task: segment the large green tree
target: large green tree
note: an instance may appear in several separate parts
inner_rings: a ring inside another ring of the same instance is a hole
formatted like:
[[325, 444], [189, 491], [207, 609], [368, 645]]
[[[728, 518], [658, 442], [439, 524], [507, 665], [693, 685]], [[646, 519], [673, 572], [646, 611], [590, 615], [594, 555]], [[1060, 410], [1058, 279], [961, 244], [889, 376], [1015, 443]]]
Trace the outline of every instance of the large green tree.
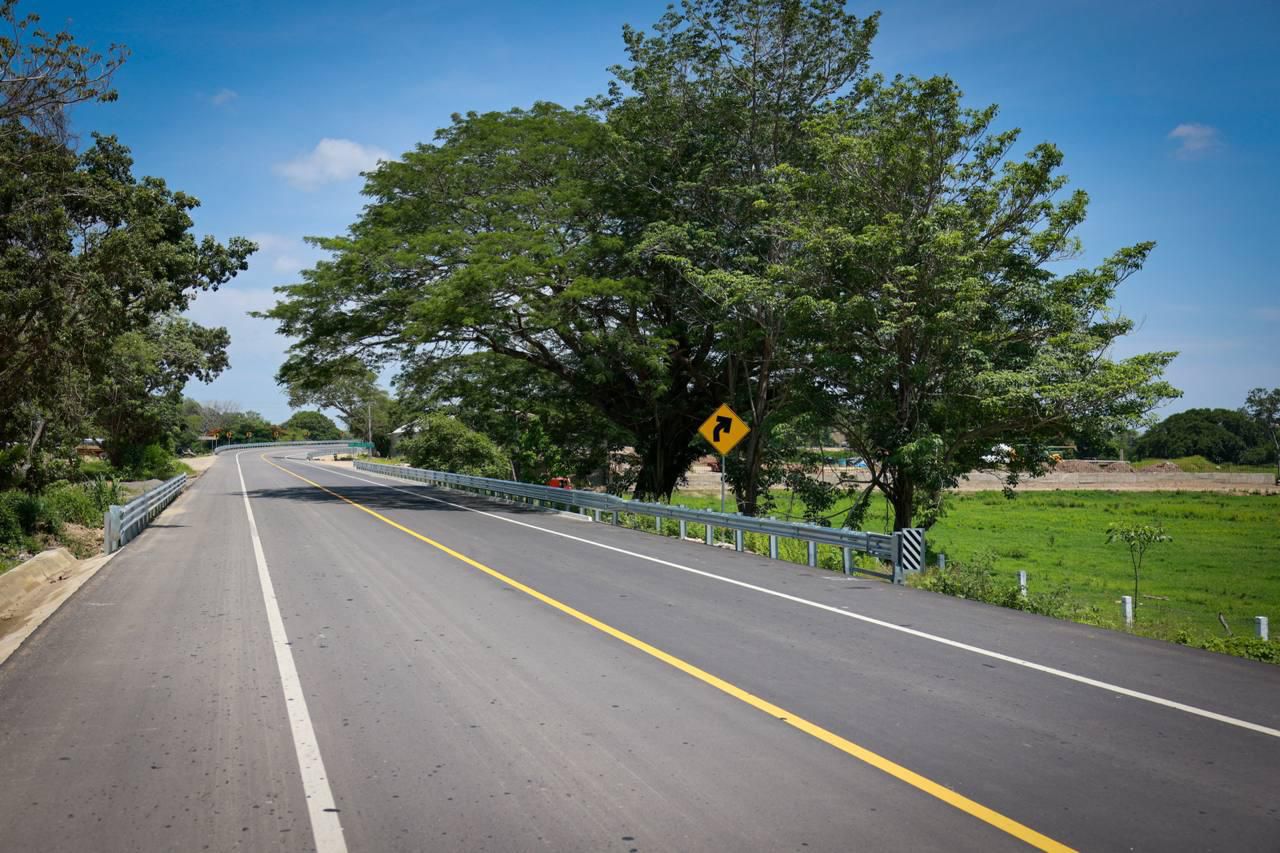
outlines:
[[92, 409], [87, 402], [91, 389], [109, 374], [112, 350], [119, 335], [144, 329], [157, 317], [186, 308], [197, 292], [215, 289], [245, 267], [254, 244], [237, 237], [222, 245], [209, 236], [199, 241], [190, 233], [196, 198], [170, 190], [160, 178], [134, 178], [129, 153], [114, 137], [94, 136], [92, 145], [78, 154], [59, 142], [14, 123], [0, 135], [0, 329], [0, 445], [6, 451], [0, 465], [0, 480], [23, 481], [43, 448], [71, 441]]
[[322, 413], [317, 411], [300, 411], [295, 413], [280, 426], [285, 430], [297, 432], [300, 440], [336, 440], [342, 437], [341, 431], [333, 421]]
[[944, 490], [977, 466], [998, 442], [1016, 448], [1008, 469], [1009, 485], [1045, 467], [1044, 447], [1065, 432], [1082, 429], [1104, 433], [1136, 422], [1160, 401], [1179, 393], [1159, 378], [1174, 353], [1152, 353], [1113, 361], [1109, 348], [1134, 325], [1109, 307], [1118, 286], [1141, 267], [1153, 243], [1120, 249], [1096, 267], [1057, 272], [1081, 250], [1074, 232], [1086, 216], [1085, 192], [1066, 192], [1059, 149], [1047, 143], [1034, 146], [1023, 160], [1010, 156], [1019, 132], [994, 130], [995, 108], [968, 109], [950, 79], [870, 81], [859, 97], [809, 125], [819, 164], [811, 173], [785, 169], [789, 200], [778, 207], [778, 218], [804, 252], [797, 273], [807, 276], [816, 299], [812, 323], [816, 374], [830, 395], [833, 421], [870, 468], [871, 482], [855, 505], [854, 522], [874, 488], [883, 492], [894, 507], [896, 529], [931, 520]]
[[1200, 455], [1216, 463], [1242, 463], [1249, 451], [1260, 447], [1270, 439], [1261, 424], [1245, 412], [1222, 408], [1193, 408], [1171, 415], [1149, 430], [1136, 441], [1135, 452], [1141, 458], [1175, 458]]
[[595, 407], [584, 404], [569, 386], [553, 375], [526, 362], [488, 352], [476, 352], [427, 362], [401, 379], [414, 393], [404, 401], [406, 411], [443, 411], [495, 441], [511, 460], [516, 479], [540, 483], [553, 476], [572, 476], [579, 484], [594, 481], [601, 485], [613, 485], [605, 462], [610, 453], [630, 444], [630, 437], [599, 414]]
[[1271, 441], [1274, 458], [1277, 468], [1276, 482], [1280, 484], [1280, 387], [1269, 390], [1260, 387], [1250, 390], [1246, 400], [1245, 411]]
[[[629, 63], [615, 69], [616, 86], [583, 111], [537, 103], [532, 110], [457, 117], [436, 139], [373, 172], [365, 190], [373, 201], [347, 237], [315, 241], [335, 254], [288, 288], [272, 316], [299, 341], [281, 376], [348, 357], [396, 358], [412, 371], [423, 361], [482, 349], [547, 372], [631, 438], [642, 460], [635, 491], [642, 496], [667, 496], [704, 447], [695, 438], [697, 426], [721, 401], [743, 399], [757, 428], [746, 452], [754, 460], [794, 365], [784, 344], [792, 319], [786, 285], [774, 272], [787, 250], [761, 223], [760, 202], [774, 166], [808, 156], [803, 124], [863, 74], [875, 25], [822, 0], [691, 0], [669, 10], [652, 32], [624, 31]], [[756, 479], [744, 477], [744, 507], [753, 508]]]
[[228, 366], [229, 335], [224, 327], [207, 328], [180, 317], [168, 316], [153, 322], [141, 330], [124, 333], [115, 339], [110, 354], [110, 368], [94, 384], [90, 393], [91, 419], [99, 434], [106, 439], [105, 450], [112, 462], [119, 466], [128, 458], [150, 444], [170, 445], [186, 425], [183, 419], [182, 391], [189, 380], [210, 382]]

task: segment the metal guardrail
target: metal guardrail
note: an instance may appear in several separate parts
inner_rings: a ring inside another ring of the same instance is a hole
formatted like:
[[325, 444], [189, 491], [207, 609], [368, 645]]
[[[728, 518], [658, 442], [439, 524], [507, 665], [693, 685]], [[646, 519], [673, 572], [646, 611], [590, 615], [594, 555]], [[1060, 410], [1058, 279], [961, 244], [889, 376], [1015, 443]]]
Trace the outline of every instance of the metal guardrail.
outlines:
[[166, 507], [181, 493], [188, 481], [186, 473], [177, 476], [135, 498], [124, 505], [111, 505], [104, 514], [104, 553], [113, 553], [140, 533]]
[[[680, 538], [686, 538], [688, 523], [703, 524], [705, 544], [713, 544], [715, 529], [734, 530], [734, 550], [744, 551], [744, 533], [762, 534], [769, 537], [769, 557], [777, 560], [779, 539], [791, 539], [807, 543], [807, 565], [817, 566], [817, 545], [831, 545], [841, 549], [844, 572], [870, 574], [903, 583], [906, 572], [921, 568], [912, 558], [914, 549], [909, 545], [904, 549], [904, 540], [909, 536], [923, 553], [923, 530], [882, 534], [710, 511], [663, 504], [634, 501], [596, 492], [568, 489], [399, 466], [371, 463], [355, 460], [354, 468], [424, 483], [465, 490], [486, 496], [591, 513], [598, 522], [605, 513], [610, 514], [612, 523], [618, 524], [620, 514], [653, 517], [659, 530], [663, 518], [678, 521]], [[851, 555], [854, 551], [871, 555], [892, 566], [892, 573], [879, 572], [854, 566]]]
[[232, 450], [262, 448], [304, 446], [347, 447], [350, 440], [324, 440], [322, 441], [292, 441], [262, 442], [224, 445], [220, 447], [215, 447], [213, 451], [215, 455]]

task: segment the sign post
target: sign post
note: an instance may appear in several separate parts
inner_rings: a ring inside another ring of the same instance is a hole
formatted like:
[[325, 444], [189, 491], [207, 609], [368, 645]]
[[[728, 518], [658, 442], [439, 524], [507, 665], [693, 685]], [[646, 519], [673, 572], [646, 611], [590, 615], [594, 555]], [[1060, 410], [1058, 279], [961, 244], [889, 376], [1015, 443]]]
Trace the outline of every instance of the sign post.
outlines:
[[751, 430], [727, 404], [723, 404], [699, 427], [699, 433], [720, 453], [721, 495], [721, 513], [725, 512], [725, 455], [743, 439]]

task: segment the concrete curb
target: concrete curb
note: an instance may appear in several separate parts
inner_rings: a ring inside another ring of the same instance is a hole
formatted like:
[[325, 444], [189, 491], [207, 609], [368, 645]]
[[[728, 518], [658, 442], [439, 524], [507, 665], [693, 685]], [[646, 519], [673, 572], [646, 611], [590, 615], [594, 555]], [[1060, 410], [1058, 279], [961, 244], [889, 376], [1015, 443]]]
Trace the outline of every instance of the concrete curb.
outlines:
[[19, 566], [0, 576], [0, 666], [4, 663], [32, 633], [105, 564], [115, 555], [101, 555], [80, 561], [64, 548], [57, 548], [37, 555]]

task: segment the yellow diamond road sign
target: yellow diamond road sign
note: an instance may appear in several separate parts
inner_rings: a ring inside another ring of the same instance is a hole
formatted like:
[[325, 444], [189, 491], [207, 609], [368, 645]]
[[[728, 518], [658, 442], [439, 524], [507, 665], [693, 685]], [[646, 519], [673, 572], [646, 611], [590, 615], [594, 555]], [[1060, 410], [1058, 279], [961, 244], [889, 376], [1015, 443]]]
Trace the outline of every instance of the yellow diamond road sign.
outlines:
[[699, 428], [700, 433], [720, 454], [726, 454], [746, 436], [750, 429], [728, 405], [722, 404]]

